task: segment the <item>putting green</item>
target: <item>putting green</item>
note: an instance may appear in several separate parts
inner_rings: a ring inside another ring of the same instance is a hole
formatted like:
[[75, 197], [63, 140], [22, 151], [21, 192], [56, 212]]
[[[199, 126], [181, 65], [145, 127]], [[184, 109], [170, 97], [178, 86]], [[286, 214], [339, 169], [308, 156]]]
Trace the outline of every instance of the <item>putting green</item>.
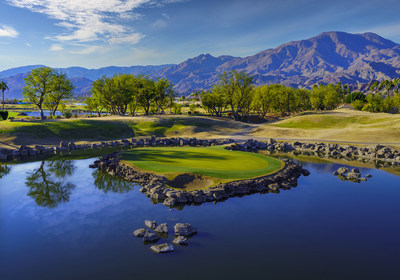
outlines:
[[191, 173], [219, 179], [228, 180], [248, 179], [263, 176], [278, 171], [284, 167], [284, 163], [277, 159], [254, 153], [224, 150], [224, 147], [153, 147], [149, 148], [135, 148], [122, 154], [122, 160], [131, 165], [139, 169], [152, 172], [166, 175], [171, 178], [183, 173]]

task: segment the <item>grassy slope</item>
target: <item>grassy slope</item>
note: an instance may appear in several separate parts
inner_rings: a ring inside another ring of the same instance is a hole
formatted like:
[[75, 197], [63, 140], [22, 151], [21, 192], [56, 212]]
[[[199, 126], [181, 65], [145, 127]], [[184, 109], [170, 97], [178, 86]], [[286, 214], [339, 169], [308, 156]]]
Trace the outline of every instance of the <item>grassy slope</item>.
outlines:
[[19, 145], [22, 144], [54, 144], [62, 140], [98, 141], [105, 140], [119, 139], [137, 136], [142, 136], [155, 135], [161, 137], [169, 137], [173, 136], [188, 137], [192, 136], [203, 137], [221, 137], [229, 135], [247, 126], [246, 124], [239, 124], [228, 120], [205, 117], [171, 116], [165, 116], [161, 118], [153, 117], [111, 117], [84, 119], [80, 119], [58, 120], [11, 122], [9, 120], [0, 122], [0, 141]]
[[271, 137], [291, 139], [308, 139], [338, 141], [346, 141], [370, 143], [400, 143], [400, 115], [394, 115], [383, 113], [376, 114], [350, 110], [343, 109], [321, 113], [310, 113], [301, 115], [274, 123], [266, 124], [262, 125], [251, 134], [260, 137]]
[[279, 160], [258, 154], [225, 150], [223, 147], [196, 148], [192, 147], [166, 147], [164, 148], [136, 148], [122, 154], [122, 159], [132, 165], [142, 170], [158, 173], [175, 176], [181, 173], [194, 173], [214, 178], [231, 180], [236, 179], [245, 179], [259, 177], [276, 171], [281, 168], [283, 163]]

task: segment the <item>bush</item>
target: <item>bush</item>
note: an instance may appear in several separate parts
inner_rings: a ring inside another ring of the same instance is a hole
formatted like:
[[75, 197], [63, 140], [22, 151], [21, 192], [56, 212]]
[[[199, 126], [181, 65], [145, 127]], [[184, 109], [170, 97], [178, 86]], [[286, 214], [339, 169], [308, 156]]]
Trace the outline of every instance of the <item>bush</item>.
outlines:
[[174, 114], [182, 114], [182, 106], [180, 104], [176, 103], [173, 105], [173, 110]]
[[4, 120], [7, 120], [8, 116], [8, 111], [0, 111], [0, 118]]
[[366, 101], [366, 97], [363, 93], [359, 92], [354, 92], [350, 94], [345, 97], [345, 103], [351, 103], [357, 100]]
[[365, 104], [362, 108], [362, 111], [372, 112], [373, 110], [373, 106], [369, 103]]
[[68, 119], [72, 117], [72, 112], [70, 110], [66, 110], [63, 112], [63, 116]]
[[364, 106], [364, 102], [361, 100], [357, 100], [353, 101], [352, 105], [353, 109], [358, 110], [362, 110], [362, 109]]
[[197, 109], [197, 108], [196, 104], [191, 104], [189, 107], [191, 113], [195, 114]]

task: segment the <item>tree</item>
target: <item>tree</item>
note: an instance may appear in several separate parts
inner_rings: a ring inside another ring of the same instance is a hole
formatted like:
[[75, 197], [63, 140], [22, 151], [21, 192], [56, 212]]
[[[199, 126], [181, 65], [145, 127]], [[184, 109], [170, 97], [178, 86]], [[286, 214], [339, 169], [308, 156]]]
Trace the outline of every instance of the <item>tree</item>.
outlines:
[[2, 92], [2, 109], [4, 112], [4, 94], [5, 90], [9, 90], [9, 89], [5, 81], [0, 81], [0, 89]]
[[54, 73], [53, 79], [52, 90], [53, 91], [49, 92], [45, 99], [44, 106], [50, 110], [50, 114], [54, 117], [59, 105], [62, 101], [63, 100], [70, 98], [73, 96], [72, 90], [75, 88], [72, 83], [67, 77], [66, 74], [62, 73]]
[[162, 78], [157, 80], [154, 84], [154, 100], [157, 107], [157, 113], [160, 114], [164, 114], [164, 107], [165, 107], [167, 103], [169, 98], [171, 98], [171, 96], [174, 96], [174, 91], [173, 93], [172, 85], [168, 79]]
[[220, 85], [214, 85], [211, 90], [212, 91], [207, 92], [203, 92], [201, 97], [202, 101], [202, 105], [205, 110], [206, 110], [212, 115], [218, 116], [218, 117], [222, 116], [223, 112], [227, 105], [223, 89]]
[[334, 87], [332, 84], [328, 84], [327, 86], [322, 86], [322, 90], [324, 91], [324, 107], [329, 110], [335, 109], [340, 103], [341, 99], [341, 90], [338, 90], [340, 89]]
[[[41, 119], [45, 119], [43, 112], [43, 107], [45, 100], [47, 104], [57, 103], [54, 110], [56, 110], [61, 100], [69, 96], [70, 96], [73, 87], [70, 81], [67, 79], [65, 74], [59, 74], [55, 72], [52, 68], [46, 67], [41, 67], [32, 70], [30, 74], [24, 79], [25, 85], [23, 89], [23, 93], [24, 97], [28, 99], [32, 103], [37, 106], [40, 111]], [[46, 101], [46, 98], [50, 98], [50, 100]]]
[[320, 86], [314, 85], [311, 92], [310, 99], [312, 107], [316, 110], [322, 110], [325, 108], [324, 105], [324, 91], [322, 83]]
[[235, 70], [228, 73], [224, 72], [220, 77], [220, 86], [221, 86], [228, 104], [230, 106], [232, 114], [235, 120], [243, 119], [243, 116], [249, 113], [251, 106], [253, 94], [253, 87], [252, 85], [253, 77], [243, 71], [239, 73]]
[[150, 108], [153, 103], [155, 96], [155, 82], [146, 78], [141, 82], [143, 82], [143, 86], [139, 91], [138, 100], [138, 104], [144, 109], [145, 113], [145, 115], [149, 115]]

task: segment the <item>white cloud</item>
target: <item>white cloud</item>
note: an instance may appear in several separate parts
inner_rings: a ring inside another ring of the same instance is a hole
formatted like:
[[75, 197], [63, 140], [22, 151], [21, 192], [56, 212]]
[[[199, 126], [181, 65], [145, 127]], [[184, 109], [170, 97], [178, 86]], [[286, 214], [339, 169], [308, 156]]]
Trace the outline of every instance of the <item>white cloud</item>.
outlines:
[[19, 33], [13, 27], [5, 25], [0, 25], [0, 37], [9, 37], [14, 38], [18, 37]]
[[24, 44], [28, 47], [32, 47], [32, 45], [28, 42], [27, 42]]
[[61, 46], [62, 45], [57, 44], [54, 44], [50, 46], [49, 50], [52, 51], [61, 51], [65, 49]]
[[75, 51], [70, 51], [71, 54], [75, 54], [86, 55], [94, 53], [105, 48], [101, 47], [102, 46], [86, 46], [85, 48]]
[[160, 29], [165, 28], [167, 25], [166, 21], [162, 20], [163, 19], [159, 19], [157, 20], [151, 25], [153, 28]]
[[[34, 12], [44, 14], [58, 21], [57, 25], [65, 28], [67, 32], [53, 36], [48, 36], [47, 39], [51, 39], [63, 42], [79, 43], [80, 42], [93, 42], [100, 41], [136, 43], [140, 40], [132, 40], [133, 29], [119, 22], [134, 19], [141, 16], [134, 13], [134, 9], [142, 6], [150, 2], [150, 0], [71, 0], [8, 0], [9, 3], [14, 6], [28, 9]], [[135, 33], [136, 38], [144, 37], [139, 33]], [[127, 38], [125, 41], [120, 38]]]

